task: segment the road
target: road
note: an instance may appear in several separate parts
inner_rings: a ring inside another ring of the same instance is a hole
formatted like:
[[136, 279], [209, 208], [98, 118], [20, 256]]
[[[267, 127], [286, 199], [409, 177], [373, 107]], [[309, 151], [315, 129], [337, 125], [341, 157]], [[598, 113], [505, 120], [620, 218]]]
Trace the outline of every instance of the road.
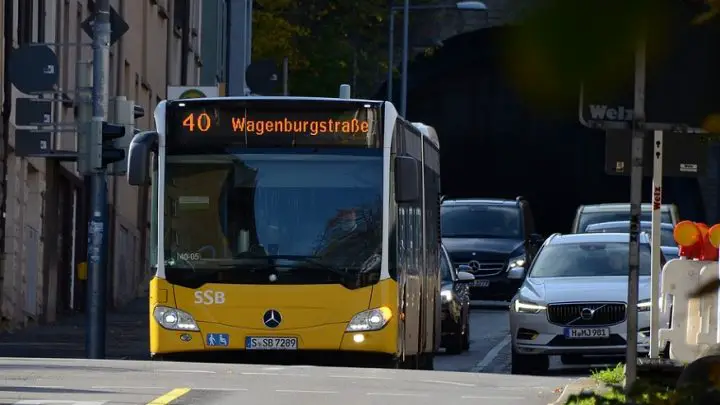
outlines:
[[[442, 354], [435, 359], [435, 370], [447, 370], [471, 372], [509, 374], [511, 363], [509, 327], [507, 303], [489, 302], [474, 302], [471, 314], [471, 350], [462, 354], [449, 356]], [[602, 361], [615, 361], [615, 363], [606, 363], [575, 365], [566, 365], [561, 362], [558, 355], [551, 358], [549, 375], [556, 376], [579, 377], [589, 375], [592, 369], [604, 368], [615, 364], [623, 359], [606, 359]]]
[[204, 404], [213, 405], [247, 403], [315, 405], [330, 404], [386, 404], [390, 401], [398, 405], [411, 404], [465, 403], [472, 404], [545, 405], [557, 396], [556, 389], [567, 383], [568, 378], [554, 377], [518, 377], [505, 375], [432, 371], [358, 369], [300, 366], [282, 367], [278, 366], [183, 363], [168, 363], [122, 360], [40, 359], [0, 358], [2, 373], [0, 389], [0, 404], [54, 404], [99, 405], [120, 403], [129, 404]]
[[[436, 371], [391, 370], [293, 366], [153, 362], [129, 360], [35, 359], [24, 357], [0, 358], [0, 404], [36, 405], [71, 404], [81, 405], [140, 404], [204, 404], [213, 405], [245, 403], [318, 405], [342, 402], [346, 405], [357, 404], [432, 404], [443, 402], [496, 405], [545, 405], [555, 400], [563, 386], [575, 378], [588, 375], [588, 367], [569, 369], [555, 359], [549, 376], [514, 376], [509, 374], [510, 362], [507, 307], [497, 309], [473, 308], [471, 322], [471, 350], [459, 355], [438, 355], [435, 364]], [[18, 349], [23, 342], [19, 343], [11, 348]]]

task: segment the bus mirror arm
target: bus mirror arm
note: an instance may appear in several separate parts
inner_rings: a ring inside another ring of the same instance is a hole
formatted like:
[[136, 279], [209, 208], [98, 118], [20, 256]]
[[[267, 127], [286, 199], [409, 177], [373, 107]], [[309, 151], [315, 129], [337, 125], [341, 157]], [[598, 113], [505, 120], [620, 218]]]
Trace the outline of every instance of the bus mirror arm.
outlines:
[[134, 136], [128, 149], [127, 170], [127, 179], [129, 184], [135, 186], [142, 186], [150, 184], [150, 157], [151, 153], [158, 141], [158, 133], [153, 131], [141, 132]]
[[395, 198], [397, 203], [412, 203], [417, 201], [420, 197], [420, 188], [419, 184], [420, 180], [419, 172], [418, 161], [412, 157], [408, 156], [395, 156]]

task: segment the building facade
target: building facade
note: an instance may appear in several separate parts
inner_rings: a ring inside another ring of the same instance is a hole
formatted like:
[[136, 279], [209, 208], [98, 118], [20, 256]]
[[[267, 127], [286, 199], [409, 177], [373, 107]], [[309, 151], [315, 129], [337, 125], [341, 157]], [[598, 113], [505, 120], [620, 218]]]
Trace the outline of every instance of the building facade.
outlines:
[[[87, 258], [88, 181], [78, 174], [75, 163], [42, 158], [17, 157], [14, 152], [16, 125], [12, 114], [4, 114], [3, 136], [8, 146], [0, 155], [7, 163], [4, 191], [4, 233], [0, 235], [0, 246], [4, 247], [0, 268], [0, 332], [20, 328], [35, 322], [51, 322], [66, 311], [83, 310], [85, 301], [85, 273], [83, 264]], [[129, 31], [110, 47], [108, 97], [124, 96], [143, 107], [146, 115], [136, 121], [136, 129], [153, 129], [152, 113], [159, 102], [164, 99], [168, 85], [197, 85], [200, 79], [202, 14], [200, 0], [110, 0], [111, 6], [129, 25]], [[93, 14], [94, 0], [4, 0], [0, 21], [6, 21], [5, 14], [12, 13], [12, 27], [4, 26], [4, 36], [11, 36], [13, 48], [28, 43], [49, 43], [59, 60], [59, 82], [53, 105], [52, 120], [59, 127], [71, 129], [54, 136], [55, 149], [74, 150], [77, 146], [77, 135], [74, 131], [78, 77], [89, 69], [92, 58], [91, 39], [81, 28], [81, 23]], [[107, 240], [108, 302], [110, 306], [119, 306], [141, 294], [148, 279], [149, 193], [147, 189], [130, 187], [123, 176], [108, 178], [109, 214], [106, 235]], [[12, 109], [18, 97], [28, 97], [13, 87], [9, 90]], [[7, 95], [8, 81], [3, 68], [0, 77], [1, 94]], [[5, 46], [0, 45], [2, 62], [9, 56]]]

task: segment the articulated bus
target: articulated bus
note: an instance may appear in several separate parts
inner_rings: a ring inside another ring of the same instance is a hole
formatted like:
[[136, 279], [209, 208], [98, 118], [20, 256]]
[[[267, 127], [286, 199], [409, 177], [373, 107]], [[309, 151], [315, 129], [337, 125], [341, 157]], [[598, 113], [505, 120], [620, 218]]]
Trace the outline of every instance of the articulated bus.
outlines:
[[162, 101], [154, 112], [156, 131], [137, 133], [129, 147], [127, 176], [131, 185], [152, 186], [152, 263], [154, 274], [150, 287], [150, 353], [154, 359], [220, 358], [224, 361], [242, 361], [243, 356], [293, 363], [317, 355], [351, 365], [431, 369], [440, 338], [439, 249], [440, 158], [438, 138], [433, 128], [404, 121], [390, 102], [348, 99], [285, 97], [225, 97]]

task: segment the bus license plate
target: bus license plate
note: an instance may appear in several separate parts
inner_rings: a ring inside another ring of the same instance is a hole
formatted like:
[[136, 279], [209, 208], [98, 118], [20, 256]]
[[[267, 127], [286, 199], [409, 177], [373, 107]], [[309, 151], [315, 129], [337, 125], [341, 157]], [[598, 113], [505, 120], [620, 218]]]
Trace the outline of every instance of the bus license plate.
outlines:
[[564, 333], [565, 337], [569, 339], [588, 339], [596, 338], [605, 339], [610, 337], [609, 328], [565, 328]]
[[298, 339], [294, 337], [246, 337], [246, 350], [298, 350]]

